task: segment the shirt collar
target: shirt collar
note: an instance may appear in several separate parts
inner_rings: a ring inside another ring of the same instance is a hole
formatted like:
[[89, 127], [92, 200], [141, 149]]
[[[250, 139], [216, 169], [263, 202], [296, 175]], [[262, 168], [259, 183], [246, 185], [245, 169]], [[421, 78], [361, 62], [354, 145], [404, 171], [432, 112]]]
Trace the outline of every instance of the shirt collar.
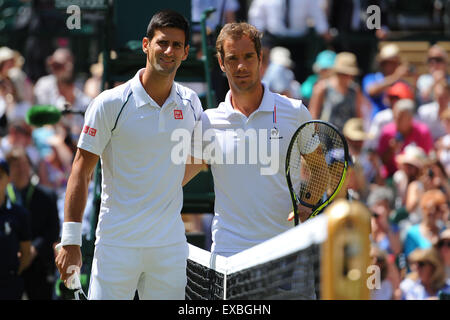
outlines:
[[[258, 108], [255, 112], [261, 111], [268, 112], [273, 112], [275, 104], [275, 102], [274, 93], [270, 91], [266, 85], [266, 84], [262, 83], [262, 84], [264, 88], [263, 97], [261, 102]], [[227, 116], [229, 116], [236, 113], [240, 115], [240, 112], [235, 110], [231, 102], [231, 91], [230, 89], [227, 93], [223, 104], [219, 105], [220, 108], [222, 106], [223, 110], [226, 112]]]
[[[159, 106], [149, 95], [144, 88], [142, 84], [140, 79], [140, 75], [144, 72], [145, 68], [141, 68], [131, 80], [131, 88], [135, 102], [137, 108], [141, 107], [145, 105], [149, 104], [153, 106]], [[177, 101], [177, 95], [176, 84], [174, 81], [172, 85], [171, 91], [163, 106], [173, 102], [176, 103]]]

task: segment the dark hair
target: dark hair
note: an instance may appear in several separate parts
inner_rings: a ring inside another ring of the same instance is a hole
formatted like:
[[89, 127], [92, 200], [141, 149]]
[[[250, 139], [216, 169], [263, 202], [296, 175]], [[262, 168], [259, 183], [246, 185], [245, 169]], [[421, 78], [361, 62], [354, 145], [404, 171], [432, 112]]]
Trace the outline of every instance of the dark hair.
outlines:
[[188, 22], [184, 16], [173, 10], [167, 9], [168, 10], [163, 10], [155, 14], [152, 18], [147, 28], [147, 36], [150, 40], [154, 37], [155, 30], [162, 28], [176, 28], [184, 31], [185, 35], [185, 46], [187, 46], [189, 42], [190, 36], [190, 27]]
[[222, 28], [216, 41], [216, 47], [217, 55], [223, 60], [224, 56], [224, 52], [223, 47], [224, 43], [227, 38], [240, 39], [244, 36], [249, 37], [254, 44], [258, 59], [261, 55], [261, 40], [262, 34], [254, 26], [244, 22], [235, 22], [233, 23], [228, 23]]

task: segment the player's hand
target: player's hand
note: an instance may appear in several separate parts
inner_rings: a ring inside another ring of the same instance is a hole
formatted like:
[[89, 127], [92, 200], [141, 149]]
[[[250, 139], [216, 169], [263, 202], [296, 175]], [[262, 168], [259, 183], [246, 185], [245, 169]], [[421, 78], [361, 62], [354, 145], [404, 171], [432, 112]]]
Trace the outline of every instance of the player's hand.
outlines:
[[60, 273], [60, 277], [66, 287], [70, 288], [70, 280], [73, 279], [74, 273], [75, 272], [79, 273], [82, 265], [82, 258], [80, 246], [76, 245], [67, 245], [62, 247], [59, 251], [55, 260], [56, 265]]
[[[307, 207], [300, 204], [298, 206], [298, 211], [300, 223], [305, 221], [309, 218], [312, 213], [312, 208]], [[292, 221], [294, 218], [294, 213], [293, 211], [289, 214], [288, 219], [288, 221]]]

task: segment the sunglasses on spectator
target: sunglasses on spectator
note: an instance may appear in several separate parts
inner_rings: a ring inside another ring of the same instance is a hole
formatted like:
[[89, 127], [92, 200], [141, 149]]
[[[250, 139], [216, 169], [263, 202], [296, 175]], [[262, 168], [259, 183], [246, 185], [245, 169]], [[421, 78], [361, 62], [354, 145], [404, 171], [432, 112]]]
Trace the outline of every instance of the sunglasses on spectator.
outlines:
[[427, 265], [431, 264], [430, 262], [426, 261], [419, 261], [418, 263], [417, 261], [417, 266], [420, 268], [425, 267]]
[[446, 240], [448, 241], [442, 241], [438, 243], [438, 247], [441, 248], [445, 247], [450, 248], [450, 240]]
[[429, 57], [427, 60], [428, 63], [442, 63], [444, 62], [444, 58], [442, 57]]

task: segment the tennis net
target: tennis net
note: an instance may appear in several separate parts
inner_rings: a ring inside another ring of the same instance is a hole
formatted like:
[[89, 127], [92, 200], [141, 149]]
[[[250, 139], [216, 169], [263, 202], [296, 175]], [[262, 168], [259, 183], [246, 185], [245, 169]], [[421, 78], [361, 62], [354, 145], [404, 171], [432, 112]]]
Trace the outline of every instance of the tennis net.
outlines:
[[213, 255], [209, 252], [189, 244], [189, 254], [187, 272], [188, 281], [186, 289], [186, 299], [191, 300], [246, 300], [285, 299], [313, 299], [320, 298], [320, 247], [327, 237], [327, 216], [323, 214], [258, 245], [227, 258], [219, 255]]

